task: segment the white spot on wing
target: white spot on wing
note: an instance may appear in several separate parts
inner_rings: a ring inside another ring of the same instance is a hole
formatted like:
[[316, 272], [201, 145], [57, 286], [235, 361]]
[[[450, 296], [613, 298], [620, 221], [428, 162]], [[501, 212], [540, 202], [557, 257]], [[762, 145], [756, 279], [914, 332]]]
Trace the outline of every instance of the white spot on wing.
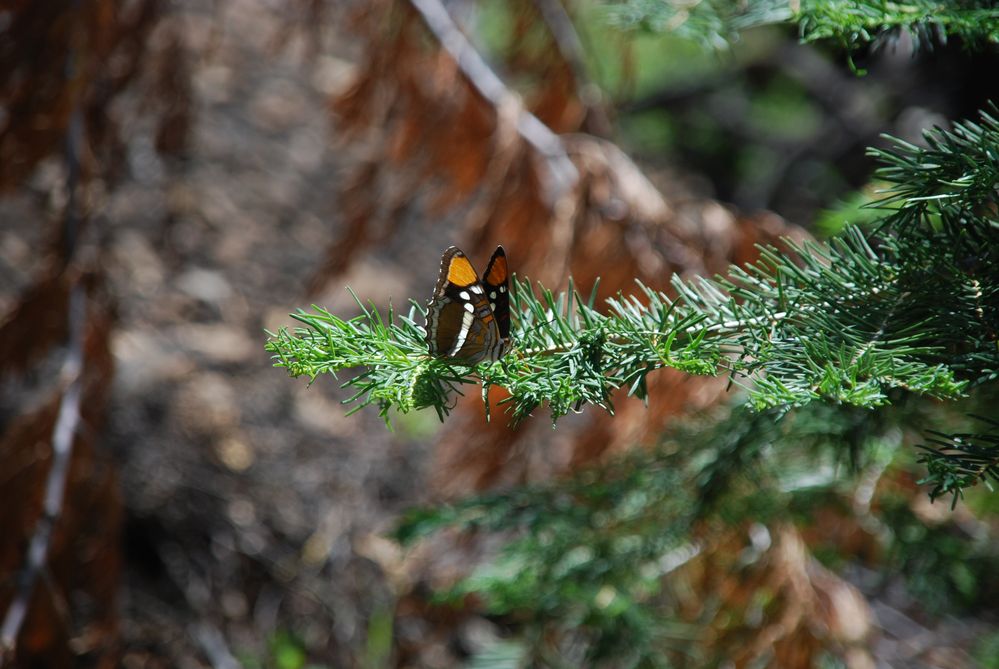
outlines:
[[470, 300], [470, 296], [468, 292], [466, 291], [462, 291], [459, 293], [459, 297], [463, 300], [467, 300], [466, 301]]
[[506, 287], [504, 286], [500, 286], [499, 289], [499, 291], [501, 294], [506, 292]]
[[466, 302], [463, 306], [466, 311], [470, 314], [474, 312], [474, 305], [470, 302]]
[[491, 291], [489, 294], [489, 296], [491, 300], [495, 300], [497, 295], [496, 292], [497, 291]]
[[[453, 347], [448, 355], [455, 356], [464, 344], [472, 324], [474, 320], [474, 316], [469, 309], [463, 316], [461, 329]], [[470, 304], [465, 306], [471, 306]]]
[[482, 294], [484, 292], [482, 286], [477, 284], [472, 286], [471, 286], [470, 290], [478, 294]]

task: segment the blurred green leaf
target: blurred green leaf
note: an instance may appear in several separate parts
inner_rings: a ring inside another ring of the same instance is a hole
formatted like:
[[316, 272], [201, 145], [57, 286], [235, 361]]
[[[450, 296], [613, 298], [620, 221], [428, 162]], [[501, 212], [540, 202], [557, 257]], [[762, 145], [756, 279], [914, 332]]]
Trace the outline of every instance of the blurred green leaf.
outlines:
[[390, 607], [380, 607], [373, 612], [368, 622], [364, 655], [360, 665], [366, 669], [380, 669], [389, 667], [393, 644], [394, 610]]
[[285, 631], [279, 631], [271, 638], [270, 645], [271, 657], [276, 669], [304, 669], [308, 657], [300, 640], [290, 633]]

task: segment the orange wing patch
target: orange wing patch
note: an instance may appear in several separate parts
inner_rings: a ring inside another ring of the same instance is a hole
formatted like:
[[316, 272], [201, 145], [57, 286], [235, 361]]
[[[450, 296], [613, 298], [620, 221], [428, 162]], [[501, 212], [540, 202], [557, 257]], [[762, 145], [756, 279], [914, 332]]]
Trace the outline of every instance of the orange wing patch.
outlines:
[[478, 280], [477, 274], [468, 259], [463, 255], [455, 255], [451, 260], [448, 270], [447, 280], [460, 287], [466, 287], [475, 284]]
[[498, 256], [489, 269], [487, 276], [483, 277], [486, 282], [492, 285], [501, 285], [506, 283], [508, 274], [507, 269], [507, 263], [505, 255], [503, 256]]

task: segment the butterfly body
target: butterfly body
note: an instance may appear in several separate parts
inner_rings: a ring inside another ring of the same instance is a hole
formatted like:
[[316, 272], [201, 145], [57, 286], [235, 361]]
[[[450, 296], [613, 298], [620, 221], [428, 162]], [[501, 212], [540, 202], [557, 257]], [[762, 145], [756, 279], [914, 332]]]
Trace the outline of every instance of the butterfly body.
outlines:
[[503, 355], [509, 346], [509, 279], [506, 256], [502, 246], [497, 247], [481, 280], [463, 252], [452, 245], [442, 255], [440, 272], [433, 296], [428, 306], [426, 331], [429, 349], [432, 356], [453, 359], [464, 364], [473, 365], [486, 360], [495, 361]]

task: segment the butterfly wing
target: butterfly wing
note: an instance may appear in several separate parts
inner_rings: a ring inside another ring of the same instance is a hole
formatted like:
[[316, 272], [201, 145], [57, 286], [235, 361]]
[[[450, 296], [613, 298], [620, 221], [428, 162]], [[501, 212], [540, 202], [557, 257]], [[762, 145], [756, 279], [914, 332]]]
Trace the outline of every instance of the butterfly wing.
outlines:
[[482, 280], [485, 289], [485, 293], [497, 323], [499, 334], [505, 345], [509, 342], [510, 323], [509, 308], [509, 276], [507, 260], [504, 248], [498, 245], [488, 264]]
[[472, 365], [487, 359], [495, 360], [502, 351], [502, 339], [484, 288], [470, 262], [463, 252], [452, 246], [445, 251], [442, 257], [440, 272], [433, 296], [428, 308], [426, 331], [428, 344], [431, 355], [453, 359]]

